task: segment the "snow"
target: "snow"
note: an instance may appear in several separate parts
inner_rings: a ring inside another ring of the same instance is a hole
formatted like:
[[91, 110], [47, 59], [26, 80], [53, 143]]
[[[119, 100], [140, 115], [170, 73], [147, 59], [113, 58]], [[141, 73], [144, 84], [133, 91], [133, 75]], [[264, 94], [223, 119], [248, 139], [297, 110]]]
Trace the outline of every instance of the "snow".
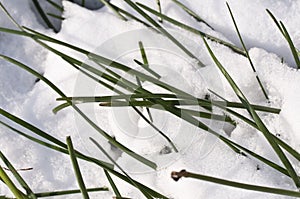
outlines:
[[[133, 178], [169, 197], [177, 199], [188, 198], [271, 198], [282, 199], [291, 197], [260, 193], [231, 188], [191, 179], [184, 179], [174, 182], [170, 176], [171, 171], [179, 171], [184, 168], [189, 171], [252, 184], [289, 189], [294, 189], [293, 182], [289, 178], [252, 158], [247, 158], [236, 154], [216, 138], [176, 117], [159, 110], [151, 110], [156, 125], [174, 141], [181, 152], [159, 155], [168, 144], [159, 134], [146, 124], [142, 120], [131, 108], [115, 108], [99, 107], [97, 103], [78, 106], [83, 110], [104, 130], [124, 145], [158, 164], [158, 170], [154, 171], [140, 164], [124, 153], [117, 152], [107, 141], [70, 108], [65, 109], [54, 115], [51, 110], [59, 104], [55, 99], [60, 97], [43, 83], [14, 65], [0, 61], [0, 107], [20, 117], [62, 141], [70, 134], [76, 149], [101, 159], [109, 161], [87, 138], [94, 137]], [[91, 11], [71, 2], [63, 1], [64, 13], [61, 29], [57, 34], [43, 27], [32, 10], [30, 0], [1, 0], [17, 22], [56, 38], [132, 66], [138, 70], [143, 70], [133, 63], [133, 58], [141, 60], [137, 41], [143, 41], [151, 67], [161, 74], [162, 80], [195, 96], [203, 98], [208, 92], [208, 88], [218, 93], [230, 101], [238, 101], [229, 84], [216, 67], [210, 57], [201, 38], [170, 25], [166, 25], [169, 31], [183, 42], [207, 67], [197, 68], [194, 60], [186, 55], [166, 38], [133, 21], [124, 22], [106, 8]], [[295, 65], [287, 43], [265, 10], [267, 7], [280, 20], [284, 22], [297, 48], [299, 44], [300, 30], [299, 1], [274, 1], [270, 2], [254, 0], [252, 1], [227, 1], [230, 5], [255, 67], [270, 97], [270, 104], [266, 102], [247, 59], [216, 43], [208, 42], [217, 57], [247, 97], [252, 103], [281, 108], [281, 114], [259, 114], [271, 132], [278, 135], [295, 149], [300, 152], [300, 118], [298, 114], [300, 103], [299, 71], [294, 69]], [[33, 168], [33, 170], [20, 172], [35, 192], [43, 192], [66, 189], [76, 189], [77, 185], [69, 157], [46, 149], [0, 126], [0, 149], [16, 168]], [[67, 96], [108, 95], [113, 92], [85, 77], [59, 57], [48, 51], [29, 39], [0, 32], [0, 53], [15, 58], [37, 70], [61, 89]], [[181, 1], [196, 12], [216, 30], [211, 30], [205, 25], [194, 22], [189, 16], [170, 1], [162, 1], [163, 13], [239, 46], [239, 41], [224, 0], [205, 1]], [[280, 162], [261, 133], [237, 119], [238, 125], [230, 134], [232, 140], [278, 163]], [[87, 187], [110, 186], [101, 169], [89, 163], [80, 160], [80, 166]], [[113, 178], [124, 197], [143, 198], [140, 192], [117, 178]], [[73, 51], [62, 47], [51, 45], [67, 54], [90, 63], [85, 57]], [[212, 128], [225, 135], [222, 124], [216, 122], [204, 121]], [[112, 198], [114, 192], [91, 193], [92, 198]], [[14, 28], [13, 25], [1, 11], [0, 26]], [[4, 184], [0, 182], [0, 195], [12, 195]], [[111, 0], [128, 11], [133, 12], [122, 0]], [[152, 90], [158, 90], [153, 85], [143, 82], [143, 87]], [[140, 1], [155, 8], [157, 3]], [[300, 164], [294, 160], [296, 171], [300, 171]], [[82, 198], [78, 195], [56, 198]], [[8, 121], [1, 117], [1, 121]], [[284, 63], [280, 62], [283, 56]], [[123, 73], [124, 77], [130, 77]]]

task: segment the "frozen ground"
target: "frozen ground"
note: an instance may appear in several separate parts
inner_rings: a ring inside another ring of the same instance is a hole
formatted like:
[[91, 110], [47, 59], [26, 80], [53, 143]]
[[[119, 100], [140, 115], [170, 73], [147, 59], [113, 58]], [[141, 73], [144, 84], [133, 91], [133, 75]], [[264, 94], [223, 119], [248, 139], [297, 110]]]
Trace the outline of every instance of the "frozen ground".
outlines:
[[[130, 109], [124, 108], [112, 109], [95, 106], [81, 107], [92, 116], [97, 123], [120, 142], [144, 156], [157, 162], [160, 168], [155, 172], [139, 166], [128, 156], [111, 151], [117, 162], [135, 178], [165, 195], [175, 199], [196, 198], [224, 199], [245, 198], [292, 198], [230, 188], [185, 178], [175, 183], [170, 177], [171, 171], [184, 169], [195, 172], [253, 184], [290, 189], [294, 185], [290, 179], [255, 160], [236, 155], [228, 147], [202, 132], [167, 114], [153, 111], [154, 120], [174, 141], [180, 148], [180, 154], [158, 155], [166, 143]], [[170, 25], [165, 25], [173, 34], [178, 36], [207, 66], [201, 69], [193, 67], [193, 61], [164, 38], [155, 34], [136, 22], [125, 22], [119, 19], [107, 8], [91, 11], [69, 2], [63, 1], [64, 10], [61, 31], [56, 34], [44, 28], [31, 10], [28, 0], [0, 0], [20, 25], [27, 26], [57, 38], [134, 66], [133, 57], [141, 60], [138, 49], [138, 41], [142, 39], [147, 50], [148, 58], [153, 68], [159, 70], [163, 80], [198, 97], [203, 97], [209, 88], [219, 93], [228, 100], [238, 101], [228, 83], [217, 71], [200, 38]], [[258, 86], [247, 59], [216, 43], [209, 43], [220, 60], [251, 102], [281, 108], [280, 115], [261, 114], [262, 119], [273, 133], [278, 135], [298, 151], [300, 150], [300, 118], [298, 114], [300, 103], [300, 73], [294, 68], [294, 62], [286, 42], [265, 10], [267, 7], [279, 19], [284, 22], [296, 46], [300, 47], [300, 12], [300, 1], [284, 1], [276, 0], [271, 2], [255, 0], [251, 1], [228, 1], [249, 51], [261, 79], [266, 88], [270, 98], [270, 104], [267, 104]], [[104, 157], [88, 140], [89, 135], [101, 139], [90, 127], [85, 126], [83, 121], [69, 108], [54, 115], [51, 110], [58, 104], [55, 99], [59, 96], [40, 81], [35, 84], [35, 78], [13, 65], [0, 61], [0, 107], [24, 119], [63, 141], [70, 134], [77, 149], [98, 157]], [[46, 149], [27, 140], [0, 126], [0, 149], [18, 169], [32, 167], [32, 171], [21, 172], [29, 185], [37, 192], [76, 188], [77, 184], [68, 157]], [[47, 77], [68, 95], [111, 94], [109, 91], [90, 82], [60, 58], [44, 49], [31, 40], [6, 34], [0, 32], [0, 53], [13, 57], [29, 65]], [[181, 1], [196, 12], [216, 30], [210, 30], [207, 26], [197, 23], [170, 1], [162, 1], [163, 13], [240, 46], [224, 0]], [[256, 152], [273, 160], [279, 162], [276, 156], [259, 132], [240, 121], [231, 134], [232, 139]], [[84, 162], [80, 162], [85, 182], [88, 187], [109, 186], [101, 169]], [[115, 179], [124, 197], [142, 198], [140, 193], [117, 179]], [[14, 27], [4, 14], [0, 11], [0, 27]], [[92, 198], [112, 198], [113, 192], [91, 194]], [[1, 182], [0, 187], [0, 195], [12, 195]], [[111, 1], [132, 12], [122, 0]], [[102, 139], [101, 144], [110, 151], [110, 145]], [[210, 123], [211, 127], [221, 131], [218, 124]], [[300, 164], [295, 161], [295, 169], [300, 173]], [[147, 2], [151, 7], [156, 7], [155, 1]], [[83, 58], [78, 55], [61, 48], [71, 55]], [[145, 88], [154, 89], [150, 85], [144, 84]], [[79, 194], [68, 198], [81, 198]]]

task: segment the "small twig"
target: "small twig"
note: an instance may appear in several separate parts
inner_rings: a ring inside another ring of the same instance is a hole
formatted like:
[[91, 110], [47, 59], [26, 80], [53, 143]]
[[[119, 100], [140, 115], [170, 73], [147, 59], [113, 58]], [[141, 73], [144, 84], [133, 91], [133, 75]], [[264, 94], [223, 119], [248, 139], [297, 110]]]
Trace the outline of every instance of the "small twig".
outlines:
[[174, 170], [171, 174], [171, 178], [175, 181], [179, 181], [178, 180], [183, 177], [187, 177], [188, 173], [186, 170], [182, 170], [179, 172], [175, 172]]
[[[17, 171], [26, 171], [33, 170], [33, 168], [29, 167], [30, 168], [25, 168], [17, 169]], [[11, 171], [9, 168], [3, 167], [2, 168], [7, 171]]]

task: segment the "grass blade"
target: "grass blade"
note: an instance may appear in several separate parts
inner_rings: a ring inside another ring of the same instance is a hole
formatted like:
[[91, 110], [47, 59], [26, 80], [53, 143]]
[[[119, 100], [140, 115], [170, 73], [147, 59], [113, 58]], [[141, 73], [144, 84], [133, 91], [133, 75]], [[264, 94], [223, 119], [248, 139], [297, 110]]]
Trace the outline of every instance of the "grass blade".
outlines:
[[56, 107], [51, 111], [55, 114], [56, 114], [63, 109], [68, 107], [71, 105], [67, 102], [65, 103], [64, 103]]
[[235, 52], [244, 56], [246, 56], [245, 52], [241, 49], [239, 47], [235, 46], [232, 44], [223, 40], [217, 38], [211, 35], [205, 33], [192, 27], [185, 24], [167, 16], [154, 10], [151, 8], [141, 3], [139, 3], [137, 2], [136, 4], [145, 10], [149, 12], [154, 15], [158, 16], [167, 21], [175, 25], [176, 26], [186, 30], [193, 33], [211, 40], [223, 45], [231, 49]]
[[158, 79], [162, 78], [161, 77], [161, 76], [146, 65], [139, 61], [135, 59], [134, 58], [134, 62], [141, 66], [152, 75]]
[[112, 6], [111, 5], [109, 1], [103, 0], [99, 0], [99, 1], [109, 8], [110, 9], [111, 9], [113, 13], [114, 13], [121, 19], [125, 21], [127, 21], [127, 19], [122, 15]]
[[[161, 5], [160, 0], [156, 0], [157, 5], [159, 13], [162, 13]], [[161, 23], [163, 23], [163, 22], [162, 18], [158, 17], [158, 21]]]
[[168, 38], [175, 44], [183, 51], [189, 56], [194, 59], [197, 60], [198, 64], [198, 66], [203, 67], [205, 66], [198, 58], [185, 47], [174, 37], [167, 31], [154, 20], [148, 15], [143, 11], [135, 4], [132, 1], [128, 0], [124, 0], [127, 4], [135, 10], [147, 20], [164, 35]]
[[206, 40], [203, 37], [203, 39], [208, 50], [213, 60], [224, 76], [227, 80], [238, 97], [247, 109], [249, 113], [255, 122], [258, 127], [258, 128], [263, 134], [283, 164], [287, 170], [290, 176], [293, 180], [297, 188], [299, 188], [300, 186], [300, 180], [293, 167], [290, 162], [269, 131], [255, 111], [242, 92], [238, 87], [234, 81], [222, 65], [215, 56], [211, 49], [210, 48]]
[[70, 136], [69, 135], [66, 139], [66, 141], [68, 148], [69, 153], [73, 167], [76, 177], [80, 190], [84, 199], [89, 199], [89, 196], [85, 185], [82, 177], [81, 173], [76, 157], [73, 146], [72, 141]]
[[297, 50], [287, 30], [284, 25], [281, 21], [279, 23], [278, 21], [272, 13], [268, 9], [266, 10], [278, 28], [288, 43], [291, 51], [293, 55], [297, 68], [300, 69], [300, 60], [298, 55]]
[[293, 55], [297, 68], [300, 69], [300, 61], [297, 51], [297, 49], [296, 49], [294, 44], [287, 30], [282, 22], [280, 22], [281, 25], [284, 32], [286, 36], [286, 39], [289, 45]]
[[0, 1], [0, 6], [1, 8], [8, 17], [13, 23], [13, 24], [21, 30], [22, 30], [22, 28], [10, 14], [1, 2]]
[[65, 19], [65, 18], [59, 15], [58, 15], [51, 13], [47, 13], [47, 15], [56, 19], [61, 20], [61, 21]]
[[257, 73], [253, 63], [247, 49], [241, 35], [235, 20], [232, 12], [230, 7], [228, 3], [226, 2], [227, 7], [231, 16], [233, 22], [237, 33], [244, 50], [246, 54], [246, 56], [248, 59], [253, 71], [255, 74], [256, 78], [263, 93], [266, 99], [269, 101], [269, 98], [265, 89], [263, 86]]
[[210, 182], [219, 184], [236, 188], [238, 188], [255, 191], [267, 193], [269, 193], [281, 195], [290, 196], [299, 198], [300, 196], [300, 192], [289, 190], [260, 186], [242, 183], [222, 179], [204, 175], [192, 173], [183, 170], [179, 172], [172, 172], [171, 177], [176, 181], [183, 177], [187, 178], [191, 178]]
[[[56, 151], [59, 152], [66, 154], [68, 154], [68, 150], [65, 148], [60, 147], [56, 145], [54, 145], [36, 138], [24, 133], [9, 125], [1, 121], [0, 120], [0, 124], [1, 124], [9, 129], [13, 131], [19, 135], [24, 137], [36, 143], [45, 147]], [[87, 160], [82, 154], [76, 151], [76, 154], [79, 158]], [[105, 162], [101, 162], [108, 167], [113, 168], [113, 165], [110, 164]], [[43, 137], [45, 139], [43, 135], [36, 134], [39, 135], [41, 137]], [[37, 134], [34, 132], [33, 132], [33, 133]]]
[[211, 27], [213, 26], [211, 26], [198, 15], [193, 11], [186, 6], [182, 3], [176, 0], [172, 0], [174, 3], [180, 7], [191, 16], [196, 20], [196, 21], [201, 22], [205, 24], [213, 30], [215, 30]]
[[281, 26], [278, 21], [275, 17], [270, 10], [266, 9], [267, 12], [270, 16], [280, 31], [285, 38], [285, 34]]
[[118, 189], [113, 180], [109, 174], [105, 169], [104, 171], [106, 176], [114, 192], [116, 196], [117, 197], [123, 198], [122, 197]]
[[32, 0], [32, 1], [34, 5], [41, 17], [48, 27], [52, 29], [57, 33], [58, 31], [51, 22], [48, 18], [44, 11], [40, 5], [38, 1], [39, 0]]
[[[47, 192], [35, 193], [36, 197], [40, 198], [44, 197], [59, 196], [74, 194], [81, 193], [81, 190], [66, 190], [64, 191], [57, 191]], [[87, 192], [94, 192], [105, 191], [109, 191], [107, 187], [100, 187], [98, 188], [86, 188]]]
[[149, 67], [149, 63], [147, 57], [144, 46], [142, 41], [139, 41], [139, 44], [138, 42], [140, 51], [143, 61], [145, 67]]
[[154, 32], [159, 33], [160, 33], [160, 32], [147, 23], [138, 18], [130, 13], [120, 8], [109, 2], [112, 7], [119, 12], [122, 13], [128, 17], [140, 23], [153, 30]]
[[64, 11], [64, 8], [62, 6], [51, 0], [46, 0], [47, 2], [59, 11], [62, 12]]
[[136, 187], [137, 188], [142, 192], [147, 199], [152, 199], [152, 196], [146, 191], [148, 190], [144, 190], [143, 187], [142, 187], [137, 184], [135, 184], [131, 177], [122, 169], [122, 167], [117, 164], [114, 160], [103, 148], [97, 141], [90, 137], [90, 139], [93, 143], [94, 144], [96, 145], [98, 149], [100, 149], [103, 154], [105, 154], [106, 157], [110, 159], [110, 161], [120, 169], [120, 171], [122, 171], [129, 180], [131, 180]]
[[11, 114], [0, 108], [0, 115], [1, 115], [18, 124], [40, 136], [53, 143], [54, 143], [59, 146], [63, 148], [67, 148], [67, 146], [62, 142], [48, 134], [47, 134], [34, 126], [15, 116]]
[[[59, 101], [71, 100], [74, 104], [80, 103], [103, 102], [111, 102], [124, 99], [124, 100], [139, 99], [148, 99], [144, 103], [139, 101], [131, 103], [135, 104], [134, 103], [146, 106], [157, 104], [153, 102], [147, 101], [153, 99], [160, 99], [164, 98], [164, 101], [169, 105], [182, 105], [180, 106], [189, 105], [198, 105], [204, 107], [210, 107], [213, 105], [219, 107], [223, 107], [224, 109], [223, 101], [200, 99], [202, 98], [193, 98], [189, 96], [171, 94], [163, 93], [152, 93], [142, 94], [138, 93], [138, 94], [133, 93], [131, 94], [124, 94], [108, 96], [89, 96], [75, 97], [57, 98], [58, 102]], [[269, 113], [279, 114], [281, 109], [270, 107], [253, 104], [251, 104], [254, 109], [258, 111]], [[226, 105], [225, 108], [229, 107], [236, 108], [245, 109], [244, 105], [239, 102], [232, 102], [226, 101]]]
[[[149, 68], [149, 64], [146, 54], [142, 41], [139, 41], [139, 46], [140, 50], [143, 60], [145, 67]], [[149, 108], [147, 106], [146, 108], [147, 112], [150, 119], [151, 123], [153, 123], [153, 119]], [[138, 85], [140, 86], [138, 87], [142, 87], [142, 85], [138, 77], [136, 77]], [[158, 0], [159, 7], [160, 9], [160, 1]], [[144, 100], [145, 102], [145, 99]]]

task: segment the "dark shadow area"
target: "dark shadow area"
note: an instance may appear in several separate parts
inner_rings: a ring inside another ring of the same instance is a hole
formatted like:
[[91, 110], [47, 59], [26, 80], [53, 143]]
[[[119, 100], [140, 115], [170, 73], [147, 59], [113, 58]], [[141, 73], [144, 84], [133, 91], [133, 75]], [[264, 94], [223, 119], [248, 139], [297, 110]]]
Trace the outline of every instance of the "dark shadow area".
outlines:
[[[30, 2], [30, 6], [33, 11], [34, 12], [39, 23], [43, 25], [44, 27], [53, 29], [55, 32], [59, 32], [63, 18], [62, 16], [63, 10], [62, 0], [36, 0], [37, 4], [33, 1]], [[95, 10], [99, 9], [104, 6], [103, 5], [99, 0], [70, 0], [68, 1], [73, 2], [90, 10]], [[40, 12], [42, 11], [43, 13]]]

